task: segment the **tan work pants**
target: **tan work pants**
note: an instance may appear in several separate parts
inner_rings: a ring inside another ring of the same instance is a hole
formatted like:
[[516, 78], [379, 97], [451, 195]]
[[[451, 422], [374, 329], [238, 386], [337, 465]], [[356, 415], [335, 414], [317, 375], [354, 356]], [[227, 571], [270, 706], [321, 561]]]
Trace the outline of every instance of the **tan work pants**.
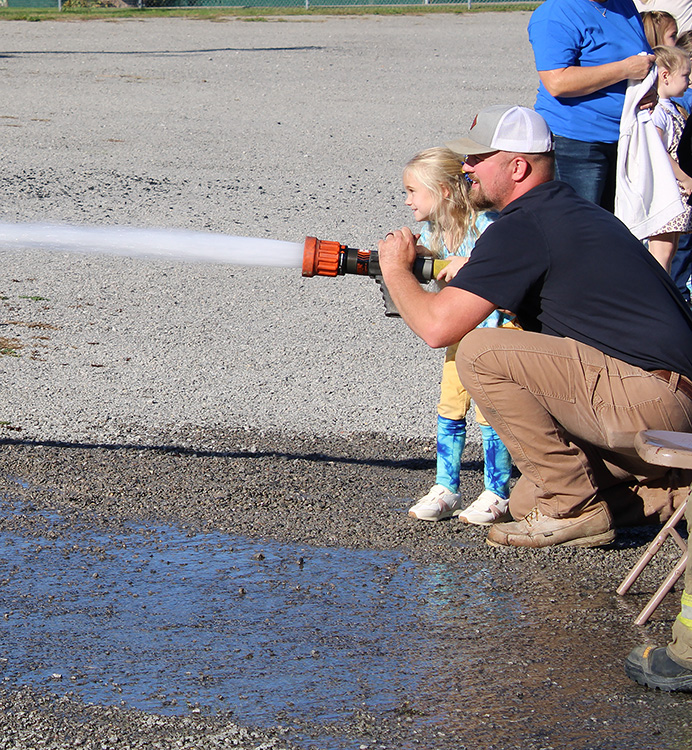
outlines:
[[635, 434], [643, 428], [692, 432], [692, 399], [648, 372], [611, 357], [571, 339], [513, 330], [477, 329], [467, 334], [459, 345], [456, 362], [462, 382], [510, 452], [522, 475], [510, 495], [510, 511], [517, 520], [537, 506], [543, 514], [553, 517], [571, 516], [598, 500], [607, 500], [618, 523], [641, 523], [648, 519], [664, 521], [687, 495], [692, 473], [647, 464], [637, 455], [632, 443]]

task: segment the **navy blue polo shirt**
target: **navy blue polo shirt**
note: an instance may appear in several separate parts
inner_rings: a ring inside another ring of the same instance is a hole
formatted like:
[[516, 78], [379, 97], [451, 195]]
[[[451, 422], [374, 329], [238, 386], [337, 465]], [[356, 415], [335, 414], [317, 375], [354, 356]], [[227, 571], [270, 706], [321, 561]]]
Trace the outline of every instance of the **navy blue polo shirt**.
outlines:
[[597, 349], [606, 354], [646, 370], [665, 369], [680, 373], [692, 379], [692, 314], [670, 277], [638, 239], [611, 213], [580, 197], [566, 183], [551, 181], [538, 186], [508, 205], [478, 239], [469, 261], [450, 282], [450, 286], [464, 289], [516, 314], [520, 324], [525, 330], [574, 339]]

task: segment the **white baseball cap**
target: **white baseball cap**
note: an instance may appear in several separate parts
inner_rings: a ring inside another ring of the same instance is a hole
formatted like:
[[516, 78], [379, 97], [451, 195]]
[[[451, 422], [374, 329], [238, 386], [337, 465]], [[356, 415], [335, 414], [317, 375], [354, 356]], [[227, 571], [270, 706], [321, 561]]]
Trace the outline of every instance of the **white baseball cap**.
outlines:
[[546, 153], [553, 150], [552, 134], [545, 120], [532, 109], [513, 105], [497, 105], [486, 108], [476, 115], [469, 131], [469, 137], [457, 139], [446, 144], [453, 152], [465, 155], [472, 154], [483, 154], [498, 151], [521, 153]]

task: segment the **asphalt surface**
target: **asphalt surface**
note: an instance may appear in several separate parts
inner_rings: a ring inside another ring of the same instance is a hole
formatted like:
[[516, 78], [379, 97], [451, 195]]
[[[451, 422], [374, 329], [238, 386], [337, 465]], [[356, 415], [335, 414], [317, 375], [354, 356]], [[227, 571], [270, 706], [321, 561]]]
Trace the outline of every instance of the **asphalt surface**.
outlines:
[[[625, 529], [611, 548], [598, 550], [497, 551], [486, 547], [483, 529], [415, 522], [405, 511], [434, 479], [434, 416], [442, 356], [417, 341], [401, 322], [385, 318], [376, 284], [367, 278], [302, 279], [296, 269], [217, 265], [0, 248], [0, 365], [5, 386], [0, 394], [2, 535], [0, 542], [0, 748], [504, 748], [681, 748], [690, 746], [689, 698], [648, 692], [626, 680], [621, 661], [639, 641], [664, 643], [679, 604], [672, 594], [644, 629], [631, 623], [674, 557], [672, 550], [655, 562], [633, 594], [619, 599], [614, 590], [654, 531]], [[527, 12], [489, 14], [203, 22], [176, 19], [77, 23], [7, 23], [2, 26], [0, 221], [177, 228], [300, 242], [307, 234], [368, 249], [392, 227], [412, 224], [402, 200], [401, 167], [417, 150], [463, 135], [477, 109], [494, 103], [532, 104], [537, 79], [526, 34]], [[463, 490], [472, 499], [482, 488], [479, 444], [473, 429], [465, 457]], [[210, 573], [176, 579], [165, 577], [189, 559]], [[278, 590], [274, 611], [258, 622], [252, 619]]]

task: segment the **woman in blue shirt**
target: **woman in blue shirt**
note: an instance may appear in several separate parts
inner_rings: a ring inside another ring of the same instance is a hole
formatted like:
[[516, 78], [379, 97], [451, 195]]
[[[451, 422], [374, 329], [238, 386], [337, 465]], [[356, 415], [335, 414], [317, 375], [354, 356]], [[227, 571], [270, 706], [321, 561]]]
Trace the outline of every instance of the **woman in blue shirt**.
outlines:
[[569, 183], [580, 195], [612, 211], [614, 202], [616, 155], [620, 121], [628, 79], [643, 80], [651, 68], [654, 58], [646, 38], [641, 20], [632, 0], [547, 0], [532, 13], [528, 31], [540, 79], [535, 108], [548, 123], [555, 137], [556, 178]]

